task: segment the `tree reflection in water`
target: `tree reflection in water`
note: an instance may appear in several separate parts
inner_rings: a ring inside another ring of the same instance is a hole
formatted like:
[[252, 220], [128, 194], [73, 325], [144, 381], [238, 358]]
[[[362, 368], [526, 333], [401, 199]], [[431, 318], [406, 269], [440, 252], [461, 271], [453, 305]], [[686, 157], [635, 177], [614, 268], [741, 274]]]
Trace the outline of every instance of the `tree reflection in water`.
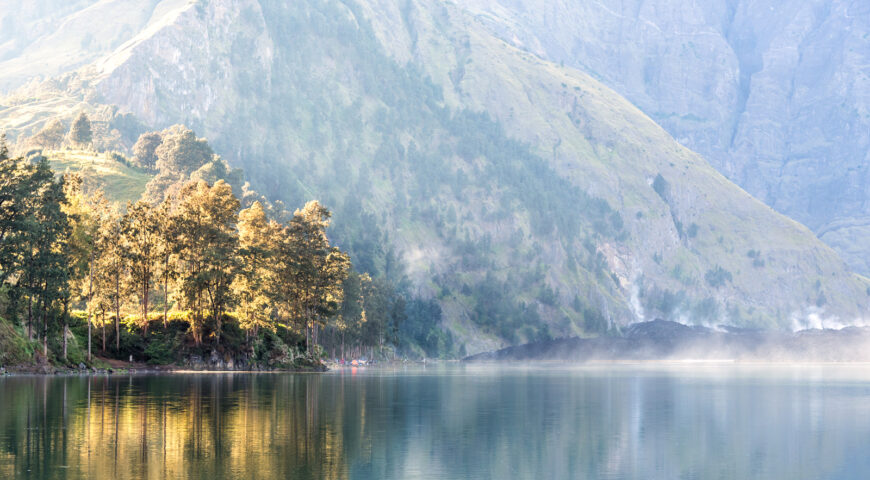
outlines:
[[126, 377], [0, 377], [0, 478], [309, 478], [746, 478], [789, 479], [862, 476], [870, 471], [864, 448], [870, 435], [870, 374], [806, 368], [761, 370], [720, 367], [663, 370], [620, 367], [557, 370], [527, 369], [491, 370], [459, 367], [434, 370], [337, 372], [322, 375], [288, 374], [182, 374]]

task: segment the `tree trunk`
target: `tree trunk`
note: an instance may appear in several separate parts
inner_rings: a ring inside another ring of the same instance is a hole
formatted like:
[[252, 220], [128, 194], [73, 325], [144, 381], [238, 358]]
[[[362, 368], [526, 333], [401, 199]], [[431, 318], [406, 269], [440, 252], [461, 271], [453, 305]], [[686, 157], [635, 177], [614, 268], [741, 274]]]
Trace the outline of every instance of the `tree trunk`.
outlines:
[[194, 330], [195, 345], [199, 346], [201, 343], [201, 330], [204, 322], [201, 317], [200, 304], [200, 296], [198, 292], [195, 297], [194, 306], [194, 320], [197, 326]]
[[219, 308], [214, 311], [216, 326], [216, 341], [219, 346], [222, 327], [222, 314]]
[[148, 316], [149, 289], [148, 286], [149, 282], [146, 274], [143, 289], [143, 334], [144, 338], [147, 338], [149, 325]]
[[28, 339], [33, 342], [33, 320], [32, 305], [33, 307], [32, 295], [28, 295], [28, 314], [27, 327]]
[[310, 316], [310, 312], [306, 308], [305, 321], [306, 343], [306, 352], [311, 356], [310, 324], [311, 326]]
[[116, 295], [115, 296], [115, 323], [116, 345], [116, 350], [120, 352], [120, 330], [119, 326], [120, 316], [120, 272], [115, 278]]
[[68, 320], [67, 316], [68, 310], [68, 301], [64, 299], [63, 320], [63, 327], [62, 331], [63, 343], [63, 357], [65, 361], [67, 360], [68, 356], [67, 357], [68, 345], [67, 341]]
[[101, 311], [101, 318], [102, 340], [102, 352], [105, 353], [106, 347], [106, 339], [105, 318], [105, 311]]
[[92, 359], [92, 350], [91, 346], [92, 342], [91, 307], [92, 294], [93, 280], [93, 257], [94, 255], [92, 250], [90, 257], [89, 270], [89, 285], [87, 305], [87, 312], [88, 334], [88, 352], [87, 357], [89, 363]]
[[166, 255], [164, 259], [164, 287], [163, 291], [164, 295], [163, 301], [164, 305], [163, 319], [163, 323], [164, 331], [167, 327], [167, 322], [168, 300], [168, 276], [167, 272], [168, 266], [168, 255]]
[[43, 337], [43, 354], [47, 359], [47, 339], [48, 331], [46, 310], [47, 310], [44, 300], [42, 302], [42, 315]]

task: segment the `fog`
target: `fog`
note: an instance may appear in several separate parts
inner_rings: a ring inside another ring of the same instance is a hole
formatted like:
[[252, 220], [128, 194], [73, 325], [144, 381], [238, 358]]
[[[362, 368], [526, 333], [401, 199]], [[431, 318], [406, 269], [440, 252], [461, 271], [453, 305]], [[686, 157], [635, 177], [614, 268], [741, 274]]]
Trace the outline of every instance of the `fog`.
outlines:
[[657, 320], [629, 325], [619, 334], [589, 338], [573, 338], [552, 340], [527, 344], [472, 356], [464, 360], [471, 362], [537, 361], [558, 361], [578, 363], [628, 361], [726, 361], [751, 362], [870, 362], [870, 328], [849, 326], [841, 328], [805, 329], [792, 332], [751, 329], [722, 326], [716, 328], [689, 326], [675, 322]]

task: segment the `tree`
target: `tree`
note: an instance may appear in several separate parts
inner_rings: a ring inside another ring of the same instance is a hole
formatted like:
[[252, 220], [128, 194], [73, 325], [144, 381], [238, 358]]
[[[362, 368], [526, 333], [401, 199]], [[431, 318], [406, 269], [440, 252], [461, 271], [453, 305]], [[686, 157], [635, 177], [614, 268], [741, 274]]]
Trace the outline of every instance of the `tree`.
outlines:
[[156, 156], [156, 166], [160, 172], [172, 172], [186, 176], [212, 160], [214, 153], [205, 139], [196, 137], [193, 131], [181, 125], [176, 125], [162, 132], [162, 141], [154, 152]]
[[91, 123], [88, 117], [84, 111], [82, 110], [73, 122], [69, 133], [70, 141], [81, 146], [86, 146], [92, 143], [93, 139]]
[[212, 188], [204, 181], [186, 183], [179, 193], [177, 210], [173, 223], [176, 250], [183, 266], [180, 270], [181, 294], [187, 307], [194, 311], [194, 324], [192, 328], [197, 344], [201, 343], [203, 317], [202, 311], [206, 301], [215, 324], [215, 341], [220, 342], [223, 313], [232, 300], [230, 287], [237, 272], [237, 256], [238, 238], [236, 234], [236, 227], [240, 205], [228, 183], [219, 180]]
[[335, 319], [334, 325], [340, 336], [340, 350], [342, 359], [346, 359], [346, 341], [349, 340], [356, 344], [363, 326], [366, 322], [365, 300], [364, 295], [365, 285], [372, 281], [368, 274], [359, 274], [351, 270], [343, 285], [343, 299], [341, 307]]
[[63, 179], [55, 180], [46, 159], [42, 158], [36, 165], [32, 179], [39, 179], [32, 186], [34, 194], [27, 199], [29, 214], [23, 223], [20, 235], [16, 240], [21, 249], [21, 273], [19, 281], [28, 297], [28, 331], [32, 339], [34, 322], [33, 307], [36, 306], [42, 332], [43, 354], [48, 355], [48, 345], [49, 323], [53, 318], [49, 315], [49, 311], [57, 300], [64, 300], [69, 293], [67, 260], [65, 253], [70, 232], [69, 221], [61, 206], [65, 203], [64, 184]]
[[163, 138], [161, 132], [148, 132], [141, 134], [132, 148], [135, 164], [142, 168], [153, 170], [157, 168], [157, 157], [156, 150], [162, 144]]
[[155, 204], [166, 198], [176, 196], [181, 188], [191, 180], [191, 174], [210, 162], [215, 161], [215, 155], [205, 139], [197, 138], [193, 131], [181, 125], [176, 125], [161, 132], [162, 140], [160, 144], [154, 151], [158, 173], [147, 185], [143, 199]]
[[26, 162], [21, 158], [10, 158], [4, 134], [0, 139], [0, 283], [4, 283], [20, 270], [23, 252], [20, 238], [28, 227], [36, 209], [35, 196], [36, 192], [53, 178], [52, 172], [47, 168], [47, 164], [40, 163], [33, 165]]
[[175, 267], [174, 244], [172, 225], [172, 204], [170, 198], [162, 202], [155, 212], [160, 231], [161, 232], [158, 238], [157, 267], [156, 275], [161, 281], [163, 288], [163, 327], [166, 329], [169, 304], [169, 282], [173, 280], [177, 275], [177, 271]]
[[27, 145], [34, 147], [38, 146], [41, 147], [56, 149], [61, 147], [67, 130], [63, 123], [58, 118], [53, 118], [47, 122], [45, 126], [27, 141]]
[[[67, 267], [69, 271], [70, 295], [69, 300], [90, 302], [93, 292], [93, 271], [96, 239], [100, 221], [100, 213], [107, 210], [108, 205], [100, 190], [90, 195], [86, 195], [82, 189], [82, 177], [77, 174], [65, 174], [64, 179], [64, 190], [66, 201], [61, 207], [69, 220], [71, 228], [71, 233], [66, 244]], [[88, 305], [87, 312], [88, 340], [87, 359], [91, 361], [91, 310]], [[67, 358], [67, 327], [65, 323], [63, 342], [64, 358]]]
[[120, 312], [121, 304], [127, 293], [126, 286], [130, 284], [127, 280], [128, 272], [124, 256], [124, 248], [121, 232], [121, 216], [115, 212], [107, 212], [101, 219], [97, 233], [96, 242], [94, 289], [95, 296], [92, 300], [97, 307], [108, 305], [114, 309], [115, 317], [114, 321], [116, 350], [120, 350]]
[[232, 286], [233, 292], [238, 304], [237, 310], [240, 326], [257, 336], [261, 327], [274, 330], [274, 324], [270, 321], [273, 309], [269, 294], [271, 271], [270, 266], [274, 250], [274, 239], [278, 236], [279, 227], [275, 221], [268, 221], [261, 202], [254, 202], [249, 208], [242, 210], [239, 214], [238, 232], [239, 236], [239, 269]]
[[127, 213], [121, 218], [121, 231], [123, 246], [123, 255], [129, 267], [132, 290], [136, 292], [142, 306], [141, 326], [143, 330], [143, 336], [147, 337], [149, 326], [148, 316], [150, 291], [156, 264], [159, 259], [160, 223], [155, 211], [149, 204], [143, 201], [139, 201], [134, 204], [128, 204]]
[[341, 305], [342, 297], [342, 284], [347, 275], [350, 264], [348, 255], [335, 248], [330, 246], [326, 233], [331, 213], [317, 201], [309, 201], [302, 210], [296, 211], [288, 226], [283, 230], [278, 250], [278, 260], [276, 264], [280, 285], [279, 289], [281, 298], [287, 303], [288, 311], [302, 321], [306, 337], [306, 348], [310, 349], [312, 342], [316, 344], [318, 328], [325, 325], [325, 319], [335, 313]]

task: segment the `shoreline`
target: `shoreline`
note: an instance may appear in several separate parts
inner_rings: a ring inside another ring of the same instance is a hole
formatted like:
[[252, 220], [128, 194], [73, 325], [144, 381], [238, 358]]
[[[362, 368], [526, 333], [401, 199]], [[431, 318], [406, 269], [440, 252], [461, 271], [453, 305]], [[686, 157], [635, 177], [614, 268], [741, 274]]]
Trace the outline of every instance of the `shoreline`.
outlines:
[[182, 367], [171, 365], [139, 365], [127, 366], [74, 368], [70, 367], [57, 367], [49, 365], [4, 366], [0, 368], [0, 378], [7, 376], [123, 376], [157, 374], [177, 374], [206, 373], [210, 374], [221, 373], [324, 373], [330, 370], [325, 364], [321, 364], [320, 368], [285, 368], [263, 369], [196, 369], [188, 367]]

